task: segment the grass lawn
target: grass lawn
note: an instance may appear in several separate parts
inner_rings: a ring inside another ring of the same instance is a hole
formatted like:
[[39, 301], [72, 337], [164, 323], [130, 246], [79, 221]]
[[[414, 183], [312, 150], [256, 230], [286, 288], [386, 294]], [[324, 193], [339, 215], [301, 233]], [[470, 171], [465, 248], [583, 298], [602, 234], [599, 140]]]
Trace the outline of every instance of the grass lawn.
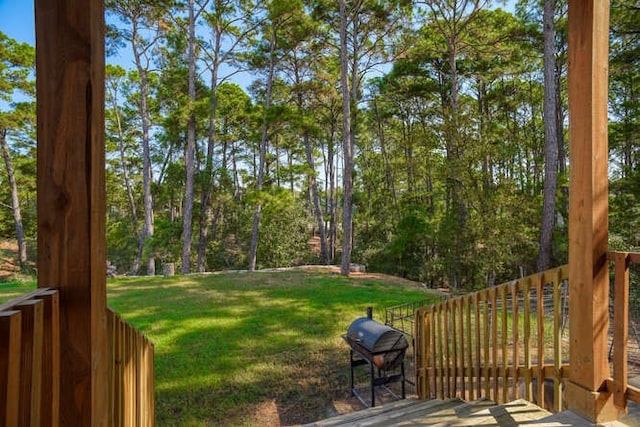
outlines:
[[[385, 307], [432, 297], [417, 287], [395, 280], [361, 277], [346, 278], [324, 272], [286, 271], [282, 272], [238, 273], [110, 280], [108, 284], [109, 305], [154, 342], [156, 365], [156, 424], [160, 426], [239, 425], [251, 426], [284, 425], [311, 422], [332, 415], [337, 402], [349, 400], [348, 348], [340, 337], [355, 318], [364, 316], [367, 305], [374, 307], [374, 316], [383, 321]], [[0, 302], [29, 291], [34, 285], [0, 284]]]

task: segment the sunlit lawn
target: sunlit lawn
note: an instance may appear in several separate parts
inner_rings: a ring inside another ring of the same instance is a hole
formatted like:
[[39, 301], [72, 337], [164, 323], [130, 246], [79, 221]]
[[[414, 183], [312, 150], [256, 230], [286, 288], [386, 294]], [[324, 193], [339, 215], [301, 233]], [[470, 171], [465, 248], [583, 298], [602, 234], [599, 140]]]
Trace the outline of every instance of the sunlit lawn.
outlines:
[[[364, 315], [367, 306], [374, 307], [374, 317], [384, 321], [384, 307], [429, 298], [418, 287], [386, 283], [364, 278], [350, 278], [324, 273], [295, 271], [285, 272], [179, 276], [168, 278], [132, 278], [110, 281], [108, 287], [109, 305], [154, 342], [156, 355], [156, 425], [265, 425], [265, 409], [282, 424], [311, 422], [329, 415], [333, 399], [348, 399], [348, 348], [340, 337], [354, 319]], [[30, 290], [26, 286], [0, 284], [0, 302]]]

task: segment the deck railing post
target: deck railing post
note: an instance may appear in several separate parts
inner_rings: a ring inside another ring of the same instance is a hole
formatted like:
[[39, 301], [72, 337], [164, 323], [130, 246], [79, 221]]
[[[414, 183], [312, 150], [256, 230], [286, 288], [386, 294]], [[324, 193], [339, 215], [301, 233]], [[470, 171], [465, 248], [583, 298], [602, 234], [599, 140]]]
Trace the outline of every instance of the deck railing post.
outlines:
[[105, 33], [103, 0], [35, 0], [37, 127], [37, 180], [38, 286], [59, 288], [61, 371], [64, 379], [60, 385], [60, 424], [79, 426], [106, 426], [108, 422], [108, 358], [106, 296], [104, 92], [104, 51]]
[[617, 416], [610, 393], [603, 389], [609, 376], [609, 366], [607, 358], [607, 336], [609, 324], [608, 304], [609, 300], [608, 265], [606, 257], [608, 241], [608, 144], [607, 137], [609, 0], [569, 0], [569, 30], [568, 41], [569, 63], [569, 124], [571, 163], [569, 207], [569, 249], [570, 379], [567, 384], [567, 406], [593, 422], [613, 421]]

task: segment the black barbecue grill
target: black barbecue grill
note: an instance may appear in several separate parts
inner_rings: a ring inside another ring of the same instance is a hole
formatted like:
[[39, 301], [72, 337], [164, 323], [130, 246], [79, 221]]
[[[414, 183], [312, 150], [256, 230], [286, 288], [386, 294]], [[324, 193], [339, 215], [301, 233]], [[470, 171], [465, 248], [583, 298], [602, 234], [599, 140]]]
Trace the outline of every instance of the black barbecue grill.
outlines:
[[354, 367], [368, 365], [370, 370], [370, 379], [371, 407], [375, 406], [375, 386], [383, 386], [390, 392], [387, 385], [392, 383], [401, 382], [401, 398], [405, 398], [404, 356], [408, 347], [408, 343], [403, 333], [389, 326], [379, 323], [372, 319], [372, 310], [367, 308], [367, 317], [359, 318], [352, 322], [343, 338], [350, 345], [351, 395], [357, 397], [365, 406], [369, 406], [360, 395], [354, 384]]

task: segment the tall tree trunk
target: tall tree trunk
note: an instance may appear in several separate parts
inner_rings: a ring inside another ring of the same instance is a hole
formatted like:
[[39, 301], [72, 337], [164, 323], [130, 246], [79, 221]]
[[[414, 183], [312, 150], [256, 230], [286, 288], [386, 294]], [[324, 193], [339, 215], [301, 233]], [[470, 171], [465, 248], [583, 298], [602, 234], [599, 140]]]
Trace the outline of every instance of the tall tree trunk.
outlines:
[[328, 254], [324, 220], [320, 200], [316, 176], [316, 170], [314, 157], [310, 139], [307, 131], [305, 131], [303, 138], [306, 153], [307, 163], [311, 171], [309, 175], [309, 185], [314, 208], [314, 212], [320, 236], [321, 254], [321, 259], [324, 265], [328, 265]]
[[137, 235], [138, 232], [138, 220], [129, 169], [126, 159], [125, 137], [118, 102], [118, 86], [117, 82], [112, 84], [107, 84], [106, 90], [110, 93], [109, 99], [111, 104], [111, 108], [117, 129], [118, 145], [118, 150], [124, 183], [126, 189], [128, 202], [132, 218], [133, 227]]
[[238, 160], [236, 151], [235, 144], [232, 144], [232, 149], [231, 158], [232, 162], [233, 184], [234, 189], [233, 196], [234, 200], [237, 201], [240, 199], [240, 182], [238, 166]]
[[138, 219], [128, 165], [127, 165], [124, 140], [124, 134], [121, 123], [120, 115], [117, 106], [115, 102], [113, 108], [118, 130], [118, 148], [120, 157], [120, 161], [127, 195], [128, 202], [131, 213], [133, 228], [134, 229], [138, 239], [138, 251], [132, 267], [132, 274], [137, 275], [139, 271], [140, 261], [140, 257], [142, 253], [143, 245], [142, 233], [138, 233]]
[[[147, 68], [143, 66], [142, 61], [141, 52], [137, 43], [137, 36], [132, 38], [132, 49], [140, 81], [139, 86], [140, 94], [139, 109], [142, 125], [142, 136], [143, 178], [144, 222], [143, 229], [140, 235], [138, 252], [134, 261], [133, 274], [138, 274], [141, 261], [144, 255], [144, 249], [149, 243], [154, 233], [154, 221], [152, 187], [152, 167], [150, 149], [150, 122], [148, 104], [148, 92], [149, 88]], [[150, 252], [147, 256], [147, 275], [151, 276], [155, 275], [155, 259], [152, 248], [148, 248]], [[132, 32], [137, 35], [137, 25]]]
[[[141, 91], [141, 98], [140, 102], [142, 115], [143, 129], [142, 143], [143, 147], [143, 192], [145, 221], [141, 238], [140, 252], [139, 257], [142, 258], [144, 249], [148, 244], [154, 233], [154, 223], [153, 200], [151, 184], [152, 184], [152, 169], [150, 149], [150, 121], [148, 116], [147, 95], [147, 81], [146, 72], [143, 80], [141, 76], [141, 84], [145, 89]], [[147, 275], [151, 276], [155, 275], [155, 257], [151, 248], [151, 253], [147, 255]]]
[[336, 198], [335, 149], [335, 128], [333, 120], [332, 121], [329, 143], [327, 149], [328, 174], [329, 192], [328, 202], [329, 204], [327, 211], [330, 217], [329, 228], [329, 259], [331, 264], [333, 264], [336, 256], [337, 236], [337, 202]]
[[287, 154], [287, 166], [289, 173], [289, 177], [290, 191], [293, 198], [295, 195], [295, 175], [293, 165], [294, 161], [293, 156], [293, 150], [294, 149], [290, 148], [286, 150]]
[[188, 274], [190, 271], [190, 266], [192, 235], [192, 223], [194, 191], [195, 162], [196, 140], [196, 123], [194, 107], [196, 99], [196, 95], [195, 82], [196, 78], [195, 37], [195, 21], [196, 17], [194, 7], [194, 0], [188, 0], [189, 18], [188, 55], [188, 86], [189, 118], [187, 132], [187, 145], [185, 155], [185, 170], [186, 174], [185, 191], [185, 195], [183, 203], [182, 260], [181, 274]]
[[555, 207], [557, 180], [558, 146], [556, 88], [555, 71], [556, 67], [555, 54], [555, 26], [554, 22], [555, 0], [545, 0], [544, 5], [543, 23], [544, 29], [544, 95], [545, 173], [542, 219], [540, 231], [540, 244], [537, 263], [537, 270], [542, 271], [551, 267], [552, 255], [553, 232], [555, 221]]
[[10, 185], [11, 189], [12, 210], [13, 214], [16, 233], [16, 237], [18, 245], [19, 262], [21, 267], [25, 267], [27, 260], [27, 250], [24, 235], [18, 191], [14, 170], [6, 139], [7, 129], [0, 129], [0, 143]]
[[392, 211], [392, 217], [397, 221], [397, 217], [400, 211], [397, 198], [397, 194], [395, 186], [395, 181], [392, 167], [386, 145], [387, 145], [386, 139], [385, 128], [382, 117], [380, 116], [377, 102], [374, 98], [373, 105], [373, 112], [376, 118], [377, 130], [377, 136], [379, 140], [380, 148], [384, 166], [386, 190], [390, 195], [392, 199], [394, 209]]
[[124, 134], [122, 129], [120, 116], [116, 106], [114, 106], [114, 112], [116, 119], [118, 130], [118, 147], [121, 165], [129, 206], [131, 212], [133, 225], [135, 230], [138, 231], [138, 220], [129, 171], [126, 158], [124, 139]]
[[465, 154], [459, 131], [459, 98], [460, 84], [457, 66], [458, 53], [465, 47], [461, 40], [466, 29], [487, 2], [483, 0], [471, 0], [463, 2], [421, 1], [427, 5], [436, 17], [434, 21], [447, 45], [448, 77], [448, 97], [442, 99], [443, 105], [443, 115], [445, 123], [447, 139], [446, 154], [448, 166], [447, 187], [447, 211], [455, 217], [457, 232], [453, 235], [454, 242], [452, 258], [450, 268], [450, 283], [453, 288], [458, 287], [462, 279], [469, 274], [462, 262], [468, 249], [464, 231], [467, 227], [468, 215], [467, 203], [464, 198], [463, 187], [460, 178], [466, 171], [466, 167], [463, 161]]
[[[308, 176], [309, 182], [309, 194], [313, 208], [314, 216], [316, 220], [320, 240], [321, 258], [323, 264], [328, 265], [328, 254], [326, 234], [325, 230], [326, 228], [322, 210], [318, 188], [316, 173], [316, 166], [314, 157], [312, 144], [308, 129], [305, 124], [303, 132], [303, 142], [305, 149], [306, 158], [310, 173]], [[297, 105], [300, 116], [301, 123], [305, 123], [304, 116], [304, 99], [302, 91], [298, 91], [297, 96]], [[295, 71], [295, 83], [297, 87], [303, 83], [297, 65]], [[290, 164], [291, 178], [291, 190], [293, 195], [293, 169]]]
[[341, 70], [341, 81], [343, 116], [343, 158], [344, 163], [343, 180], [343, 222], [342, 251], [341, 274], [347, 276], [350, 274], [350, 266], [352, 246], [352, 203], [353, 181], [353, 148], [351, 106], [351, 97], [349, 87], [349, 72], [347, 40], [347, 31], [348, 19], [346, 9], [345, 0], [339, 0], [340, 14], [340, 48]]
[[219, 62], [221, 46], [221, 32], [217, 28], [214, 33], [215, 43], [211, 73], [211, 91], [209, 125], [209, 133], [207, 147], [205, 174], [208, 182], [202, 193], [202, 199], [201, 203], [202, 215], [199, 232], [197, 267], [198, 272], [204, 272], [206, 269], [206, 250], [209, 239], [209, 230], [212, 224], [213, 218], [213, 214], [212, 203], [215, 180], [213, 169], [213, 164], [214, 150], [216, 143], [217, 112], [218, 98], [217, 90], [218, 84]]
[[[268, 115], [271, 107], [272, 92], [275, 69], [275, 59], [276, 37], [275, 30], [273, 30], [272, 38], [270, 41], [270, 46], [267, 85], [265, 101], [265, 108], [259, 152], [258, 171], [256, 185], [256, 192], [261, 193], [264, 177], [266, 158], [269, 123]], [[258, 195], [258, 199], [255, 206], [254, 211], [249, 257], [249, 271], [255, 271], [259, 238], [259, 231], [262, 203], [260, 195]]]

